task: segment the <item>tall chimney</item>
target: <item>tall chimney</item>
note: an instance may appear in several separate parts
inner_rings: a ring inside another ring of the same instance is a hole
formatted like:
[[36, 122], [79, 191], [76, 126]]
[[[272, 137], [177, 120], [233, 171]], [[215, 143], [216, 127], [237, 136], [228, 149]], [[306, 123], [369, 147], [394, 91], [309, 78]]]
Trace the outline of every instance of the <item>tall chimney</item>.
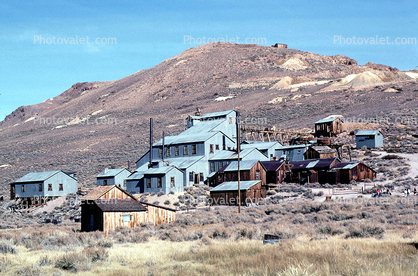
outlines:
[[164, 160], [165, 146], [165, 131], [163, 131], [162, 144], [162, 161], [164, 164]]
[[150, 158], [149, 167], [153, 166], [152, 165], [153, 154], [152, 153], [153, 137], [153, 118], [150, 118], [150, 147], [149, 154]]

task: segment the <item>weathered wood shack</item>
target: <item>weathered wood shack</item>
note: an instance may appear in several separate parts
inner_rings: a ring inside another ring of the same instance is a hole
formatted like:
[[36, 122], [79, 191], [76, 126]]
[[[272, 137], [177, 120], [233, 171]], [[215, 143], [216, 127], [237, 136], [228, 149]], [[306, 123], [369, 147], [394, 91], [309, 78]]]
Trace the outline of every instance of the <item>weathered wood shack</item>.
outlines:
[[[239, 200], [238, 199], [239, 194], [238, 191], [238, 181], [233, 181], [229, 182], [225, 182], [210, 190], [210, 205], [238, 205]], [[264, 198], [266, 197], [266, 189], [261, 180], [253, 180], [251, 181], [240, 181], [241, 205], [246, 205], [258, 203]]]
[[[258, 160], [244, 160], [240, 162], [240, 180], [261, 180], [262, 185], [266, 185], [266, 171], [265, 169]], [[220, 169], [212, 178], [213, 181], [209, 181], [215, 187], [223, 182], [238, 181], [238, 161], [233, 161], [227, 166]]]
[[266, 183], [269, 184], [278, 184], [284, 181], [284, 180], [286, 176], [286, 165], [284, 161], [260, 161], [261, 165], [262, 165], [266, 172]]
[[313, 183], [318, 182], [323, 184], [328, 182], [328, 178], [327, 171], [331, 168], [336, 164], [340, 162], [337, 158], [328, 158], [324, 159], [315, 159], [299, 161], [289, 162], [291, 166], [291, 172], [288, 179], [285, 180], [288, 182], [299, 183], [303, 184], [304, 183]]
[[342, 162], [344, 163], [339, 163], [332, 167], [328, 172], [328, 182], [331, 184], [341, 183], [346, 184], [353, 180], [361, 180], [368, 179], [373, 180], [376, 176], [376, 171], [371, 168], [363, 163], [359, 162]]
[[311, 146], [305, 153], [305, 159], [319, 159], [332, 158], [337, 156], [337, 154], [336, 150], [331, 148], [327, 146]]
[[155, 225], [175, 221], [175, 210], [166, 208], [161, 206], [155, 205], [144, 204], [138, 201], [135, 197], [116, 185], [111, 186], [98, 186], [88, 194], [82, 198], [81, 209], [81, 231], [105, 231], [114, 230], [118, 227], [126, 227], [133, 228], [143, 223], [151, 222]]
[[343, 132], [342, 125], [342, 121], [341, 116], [332, 116], [325, 118], [315, 122], [315, 136], [318, 137], [330, 137]]

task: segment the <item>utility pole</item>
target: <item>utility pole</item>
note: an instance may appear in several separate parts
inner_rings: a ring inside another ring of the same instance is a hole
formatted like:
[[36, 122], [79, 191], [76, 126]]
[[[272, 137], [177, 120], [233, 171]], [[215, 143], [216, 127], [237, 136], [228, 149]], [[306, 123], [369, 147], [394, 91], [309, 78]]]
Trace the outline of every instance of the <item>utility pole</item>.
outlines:
[[242, 212], [241, 211], [241, 200], [240, 181], [240, 115], [238, 111], [236, 113], [236, 125], [237, 149], [237, 162], [238, 180], [238, 213]]

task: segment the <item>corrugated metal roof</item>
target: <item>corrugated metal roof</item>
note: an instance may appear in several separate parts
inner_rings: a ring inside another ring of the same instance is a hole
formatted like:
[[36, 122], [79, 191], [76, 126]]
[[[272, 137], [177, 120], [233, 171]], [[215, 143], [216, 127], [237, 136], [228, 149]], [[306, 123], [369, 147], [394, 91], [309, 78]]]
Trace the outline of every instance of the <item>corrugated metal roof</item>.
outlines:
[[[259, 161], [257, 160], [244, 160], [240, 161], [240, 170], [249, 170]], [[233, 161], [222, 171], [226, 172], [233, 171], [237, 171], [238, 169], [238, 163], [237, 161]]]
[[331, 168], [334, 169], [351, 169], [358, 165], [360, 163], [358, 162], [344, 162], [336, 164]]
[[361, 136], [365, 135], [363, 136], [375, 135], [379, 132], [381, 131], [378, 130], [361, 130], [357, 132], [356, 135], [357, 136]]
[[113, 169], [109, 169], [105, 168], [101, 173], [96, 176], [97, 178], [104, 177], [112, 177], [117, 175], [123, 171], [124, 170], [128, 170], [124, 168]]
[[60, 172], [60, 170], [53, 170], [55, 171], [36, 172], [32, 172], [27, 174], [21, 178], [16, 181], [15, 182], [15, 183], [32, 182], [42, 182], [46, 180], [56, 174]]
[[290, 146], [281, 146], [276, 149], [277, 150], [283, 150], [292, 149], [301, 148], [305, 148], [308, 146], [306, 145], [294, 145]]
[[131, 174], [127, 179], [128, 180], [138, 180], [143, 178], [144, 176], [144, 172], [135, 172]]
[[163, 166], [165, 167], [155, 168], [151, 168], [146, 171], [142, 172], [145, 174], [143, 175], [156, 174], [165, 174], [169, 172], [169, 171], [173, 169], [177, 169], [178, 170], [175, 166]]
[[[236, 160], [238, 159], [238, 155], [236, 151], [220, 151], [220, 152], [216, 154], [208, 160], [214, 161], [217, 160]], [[254, 148], [248, 148], [246, 149], [242, 149], [240, 152], [240, 159], [242, 159], [253, 151], [258, 151], [258, 149]]]
[[201, 116], [203, 118], [216, 117], [225, 116], [232, 112], [234, 112], [234, 110], [227, 110], [225, 111], [221, 111], [217, 112], [207, 113]]
[[[203, 142], [207, 140], [218, 133], [219, 132], [203, 132], [195, 134], [191, 134], [189, 133], [185, 134], [184, 132], [180, 134], [175, 136], [169, 136], [165, 137], [165, 145], [185, 144], [190, 143], [196, 143]], [[161, 139], [152, 146], [161, 146], [162, 144], [162, 139]]]
[[181, 133], [178, 135], [182, 135], [197, 134], [204, 132], [211, 132], [211, 131], [225, 121], [223, 120], [209, 120], [211, 121], [206, 121], [200, 122], [185, 130]]
[[332, 153], [336, 152], [336, 150], [331, 148], [327, 146], [312, 146], [311, 148], [317, 152], [320, 153]]
[[[229, 191], [237, 191], [238, 189], [238, 182], [236, 181], [233, 181], [229, 182], [225, 182], [221, 184], [210, 190], [210, 192]], [[251, 181], [240, 181], [240, 190], [246, 190], [257, 184], [261, 182], [261, 180], [253, 180]]]
[[266, 171], [275, 171], [285, 162], [283, 161], [260, 161], [261, 165], [265, 168]]
[[318, 164], [319, 160], [317, 160], [315, 161], [309, 162], [306, 166], [306, 168], [311, 169], [309, 168], [313, 168]]
[[277, 142], [265, 142], [249, 141], [249, 143], [247, 144], [241, 144], [241, 149], [256, 148], [260, 150], [266, 150], [277, 145], [278, 146], [280, 146], [281, 145]]
[[337, 119], [338, 119], [338, 117], [334, 117], [332, 118], [327, 118], [316, 121], [315, 124], [325, 123], [332, 122]]
[[96, 205], [103, 211], [106, 212], [135, 212], [142, 211], [140, 212], [147, 211], [147, 210], [140, 202], [134, 199], [97, 199], [99, 200], [95, 200]]
[[199, 156], [195, 157], [184, 157], [165, 159], [165, 161], [167, 161], [169, 165], [171, 165], [181, 169], [185, 169], [189, 167], [194, 164], [200, 160], [204, 158], [204, 156]]
[[320, 168], [324, 168], [328, 167], [333, 163], [336, 158], [326, 158], [324, 159], [313, 159], [298, 161], [290, 161], [289, 164], [293, 165], [291, 168], [292, 170], [297, 169], [303, 169]]

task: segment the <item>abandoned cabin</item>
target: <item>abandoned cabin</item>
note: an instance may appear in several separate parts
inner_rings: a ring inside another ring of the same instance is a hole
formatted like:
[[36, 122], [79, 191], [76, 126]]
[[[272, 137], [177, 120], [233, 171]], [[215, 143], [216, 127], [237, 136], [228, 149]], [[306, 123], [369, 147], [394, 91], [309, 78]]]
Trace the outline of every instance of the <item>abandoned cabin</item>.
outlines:
[[310, 146], [304, 155], [305, 158], [303, 159], [319, 159], [332, 158], [337, 156], [337, 151], [327, 146]]
[[359, 148], [365, 147], [369, 148], [373, 148], [382, 147], [383, 145], [383, 137], [382, 133], [378, 130], [362, 130], [357, 132], [355, 136], [356, 138], [356, 147]]
[[286, 176], [286, 174], [289, 170], [287, 166], [285, 161], [262, 161], [260, 162], [266, 172], [266, 182], [268, 186], [275, 186], [270, 184], [277, 184], [281, 183], [285, 180]]
[[337, 158], [333, 158], [319, 159], [314, 159], [299, 161], [295, 161], [289, 162], [290, 168], [291, 171], [286, 180], [286, 182], [298, 183], [302, 184], [307, 183], [315, 183], [317, 182], [323, 184], [328, 183], [328, 170], [336, 164], [340, 162]]
[[343, 132], [342, 125], [343, 121], [342, 120], [342, 116], [340, 115], [332, 115], [328, 117], [315, 122], [315, 137], [328, 137], [335, 136]]
[[372, 180], [376, 178], [376, 171], [371, 168], [363, 163], [359, 162], [342, 162], [334, 165], [327, 173], [328, 174], [327, 179], [329, 184], [335, 184], [339, 183], [346, 184], [350, 183], [353, 180], [357, 181], [360, 180], [368, 179]]
[[81, 231], [105, 231], [114, 230], [118, 227], [124, 227], [133, 228], [141, 224], [150, 222], [156, 225], [175, 221], [175, 210], [160, 206], [139, 202], [135, 197], [116, 185], [98, 186], [82, 198], [81, 207]]
[[96, 176], [97, 180], [97, 186], [117, 185], [118, 186], [124, 188], [122, 189], [126, 189], [126, 186], [125, 179], [133, 173], [124, 168], [112, 169], [105, 168], [100, 174]]
[[[266, 185], [266, 172], [264, 168], [258, 160], [244, 160], [240, 162], [240, 180], [261, 180], [262, 185]], [[222, 168], [209, 180], [210, 186], [214, 187], [224, 182], [238, 181], [238, 161], [233, 161], [228, 165]]]
[[46, 203], [47, 200], [51, 200], [61, 196], [64, 196], [70, 193], [77, 193], [77, 180], [74, 174], [68, 174], [60, 170], [54, 170], [56, 171], [32, 172], [27, 174], [21, 178], [10, 184], [10, 198], [11, 200], [15, 199], [21, 201], [22, 205], [26, 205], [28, 206]]
[[[238, 205], [239, 201], [238, 199], [239, 195], [238, 190], [238, 181], [232, 181], [230, 182], [225, 182], [215, 187], [210, 190], [210, 200], [211, 204], [216, 205]], [[262, 185], [262, 180], [249, 180], [245, 181], [240, 181], [241, 205], [257, 204], [261, 200], [266, 197], [266, 189], [265, 185]]]

